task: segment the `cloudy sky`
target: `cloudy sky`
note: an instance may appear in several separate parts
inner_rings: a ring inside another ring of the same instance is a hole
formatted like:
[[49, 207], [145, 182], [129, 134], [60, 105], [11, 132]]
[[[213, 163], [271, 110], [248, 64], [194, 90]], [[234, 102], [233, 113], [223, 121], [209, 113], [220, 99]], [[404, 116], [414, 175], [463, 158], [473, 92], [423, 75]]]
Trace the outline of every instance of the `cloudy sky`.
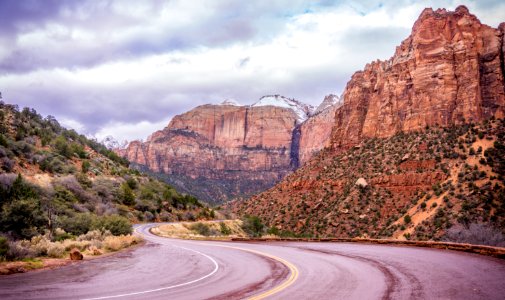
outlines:
[[264, 94], [281, 94], [317, 106], [328, 93], [340, 94], [353, 72], [363, 68], [366, 63], [376, 59], [388, 59], [393, 53], [396, 45], [409, 35], [412, 25], [424, 7], [453, 9], [463, 3], [485, 23], [495, 27], [505, 19], [505, 1], [337, 1], [259, 0], [255, 1], [229, 0], [115, 1], [1, 0], [0, 5], [0, 91], [5, 102], [32, 107], [44, 115], [54, 115], [63, 125], [101, 138], [111, 134], [119, 140], [145, 138], [151, 133], [166, 126], [171, 118], [200, 104], [221, 102], [225, 99], [234, 99], [243, 104], [251, 104]]

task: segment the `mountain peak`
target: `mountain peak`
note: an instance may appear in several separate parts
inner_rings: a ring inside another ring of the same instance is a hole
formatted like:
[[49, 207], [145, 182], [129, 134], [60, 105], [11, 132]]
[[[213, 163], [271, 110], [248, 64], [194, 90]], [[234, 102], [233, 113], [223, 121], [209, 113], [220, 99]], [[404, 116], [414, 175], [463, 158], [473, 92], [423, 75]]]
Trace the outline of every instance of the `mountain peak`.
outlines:
[[257, 102], [252, 105], [253, 107], [264, 106], [274, 106], [279, 107], [288, 108], [294, 111], [297, 116], [298, 123], [301, 123], [307, 119], [312, 113], [314, 109], [314, 107], [310, 105], [306, 104], [294, 99], [285, 97], [278, 94], [273, 95], [266, 95], [261, 97], [258, 102]]
[[326, 95], [322, 103], [318, 106], [314, 112], [314, 114], [317, 114], [335, 105], [341, 105], [342, 103], [341, 99], [336, 95], [332, 94]]
[[123, 149], [127, 147], [128, 143], [127, 139], [122, 142], [117, 141], [113, 136], [109, 135], [107, 136], [101, 140], [101, 143], [110, 150], [117, 149]]

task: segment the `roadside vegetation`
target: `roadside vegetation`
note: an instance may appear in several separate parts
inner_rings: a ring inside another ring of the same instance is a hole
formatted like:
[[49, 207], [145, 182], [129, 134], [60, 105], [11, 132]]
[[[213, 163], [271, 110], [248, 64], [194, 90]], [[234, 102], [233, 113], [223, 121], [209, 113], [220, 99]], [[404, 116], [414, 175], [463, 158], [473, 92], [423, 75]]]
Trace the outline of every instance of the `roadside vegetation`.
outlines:
[[138, 238], [132, 236], [132, 223], [160, 221], [189, 221], [210, 219], [214, 218], [214, 211], [204, 205], [194, 197], [178, 193], [175, 189], [164, 183], [130, 168], [128, 162], [101, 144], [74, 131], [63, 128], [53, 116], [43, 117], [33, 109], [25, 108], [21, 110], [15, 105], [6, 104], [0, 101], [0, 261], [27, 259], [32, 260], [38, 257], [67, 257], [70, 244], [84, 253], [94, 253], [115, 251], [138, 242]]

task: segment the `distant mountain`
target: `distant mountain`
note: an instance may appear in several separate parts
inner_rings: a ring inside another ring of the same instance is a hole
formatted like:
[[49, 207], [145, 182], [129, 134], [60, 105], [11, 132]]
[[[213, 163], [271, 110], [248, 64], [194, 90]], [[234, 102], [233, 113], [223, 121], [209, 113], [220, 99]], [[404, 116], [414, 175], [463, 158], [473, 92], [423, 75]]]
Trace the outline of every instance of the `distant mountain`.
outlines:
[[[188, 112], [174, 117], [167, 127], [152, 134], [146, 142], [132, 141], [126, 149], [116, 151], [122, 156], [133, 162], [138, 169], [148, 171], [175, 186], [182, 191], [196, 195], [200, 198], [213, 203], [219, 203], [238, 197], [246, 197], [265, 190], [300, 166], [301, 160], [305, 161], [322, 148], [330, 138], [333, 116], [329, 118], [319, 116], [305, 128], [320, 127], [314, 132], [302, 131], [311, 138], [301, 136], [302, 128], [311, 118], [313, 107], [280, 95], [261, 97], [258, 102], [250, 106], [241, 106], [234, 101], [227, 100], [218, 105], [205, 105], [197, 107]], [[310, 150], [300, 149], [301, 144], [308, 146]]]
[[315, 109], [313, 114], [317, 114], [322, 112], [327, 109], [342, 105], [343, 103], [340, 98], [336, 95], [332, 94], [326, 96], [321, 104]]
[[269, 106], [273, 106], [286, 108], [290, 109], [296, 113], [298, 123], [301, 123], [307, 119], [312, 113], [314, 109], [311, 105], [305, 104], [299, 101], [279, 95], [267, 95], [260, 98], [259, 101], [253, 104], [252, 107]]
[[109, 150], [118, 149], [123, 149], [128, 145], [128, 141], [126, 140], [125, 140], [122, 142], [121, 143], [116, 140], [113, 136], [109, 135], [100, 141], [100, 143], [107, 147]]

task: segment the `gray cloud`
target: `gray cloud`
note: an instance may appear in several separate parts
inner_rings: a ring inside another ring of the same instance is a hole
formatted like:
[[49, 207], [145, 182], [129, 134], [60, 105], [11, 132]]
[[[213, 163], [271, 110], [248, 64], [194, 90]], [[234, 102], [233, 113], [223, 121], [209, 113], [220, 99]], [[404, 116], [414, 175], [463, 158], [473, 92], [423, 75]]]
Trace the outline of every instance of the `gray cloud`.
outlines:
[[[372, 60], [390, 58], [400, 41], [407, 37], [415, 19], [424, 6], [455, 8], [459, 4], [452, 0], [419, 2], [413, 1], [367, 1], [358, 3], [354, 1], [237, 1], [227, 0], [211, 1], [0, 1], [0, 90], [5, 101], [35, 108], [40, 112], [82, 124], [84, 133], [108, 132], [126, 134], [126, 129], [118, 130], [117, 126], [131, 127], [146, 121], [155, 124], [162, 124], [175, 115], [205, 103], [217, 103], [227, 98], [236, 99], [243, 104], [251, 104], [264, 94], [278, 93], [316, 105], [329, 93], [341, 93], [351, 75]], [[500, 1], [462, 1], [485, 23], [495, 26], [504, 19], [501, 13], [505, 7]], [[151, 132], [143, 132], [142, 136], [134, 136], [130, 138], [144, 137]], [[405, 14], [410, 14], [407, 19], [398, 18]]]

